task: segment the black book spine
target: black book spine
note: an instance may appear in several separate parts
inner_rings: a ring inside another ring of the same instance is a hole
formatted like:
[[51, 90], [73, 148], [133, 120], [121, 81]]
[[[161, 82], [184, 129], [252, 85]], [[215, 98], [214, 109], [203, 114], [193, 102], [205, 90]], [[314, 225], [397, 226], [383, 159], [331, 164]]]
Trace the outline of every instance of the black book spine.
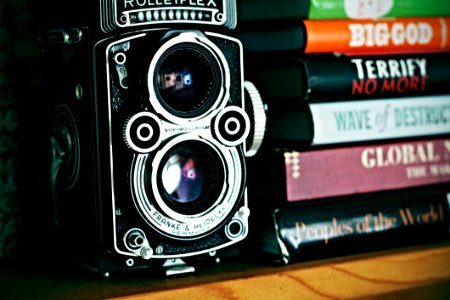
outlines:
[[245, 79], [253, 83], [260, 93], [264, 102], [271, 106], [285, 106], [298, 104], [304, 101], [308, 91], [308, 79], [306, 66], [303, 60], [299, 59], [294, 59], [290, 57], [276, 57], [275, 59], [271, 56], [265, 55], [257, 56], [247, 55], [244, 62], [245, 72]]
[[[306, 72], [308, 91], [304, 98], [310, 101], [331, 100], [344, 100], [412, 96], [421, 95], [444, 94], [450, 93], [450, 55], [435, 53], [433, 54], [399, 55], [385, 56], [353, 57], [344, 56], [340, 57], [318, 57], [304, 60]], [[292, 82], [293, 87], [299, 85]]]
[[265, 138], [267, 147], [271, 149], [283, 148], [288, 147], [288, 148], [296, 146], [297, 147], [310, 146], [314, 138], [314, 122], [313, 117], [309, 108], [306, 104], [298, 107], [286, 108], [281, 108], [273, 107], [267, 111], [267, 130]]
[[387, 98], [424, 95], [450, 94], [450, 58], [449, 54], [429, 53], [427, 54], [353, 57], [326, 55], [306, 55], [302, 57], [278, 57], [274, 59], [264, 55], [256, 56], [249, 55], [246, 64], [246, 80], [252, 81], [259, 90], [264, 100], [269, 104], [278, 106], [299, 103], [307, 101], [311, 102]]
[[250, 243], [257, 244], [259, 249], [277, 263], [288, 263], [316, 258], [333, 257], [358, 253], [447, 240], [449, 236], [449, 209], [450, 195], [444, 186], [436, 186], [431, 188], [372, 194], [338, 200], [317, 202], [307, 202], [303, 204], [289, 207], [285, 205], [273, 210], [269, 214], [258, 213], [257, 224], [266, 224], [264, 230], [256, 230], [250, 239]]
[[298, 21], [290, 22], [289, 24], [268, 22], [253, 24], [249, 25], [243, 24], [237, 27], [236, 36], [242, 43], [244, 50], [249, 53], [256, 54], [287, 55], [286, 54], [300, 55], [304, 53], [307, 41], [306, 29], [302, 21]]
[[237, 2], [238, 18], [239, 22], [263, 22], [272, 21], [295, 20], [308, 18], [309, 13], [310, 1], [296, 0], [285, 0], [281, 1], [265, 0], [238, 0]]

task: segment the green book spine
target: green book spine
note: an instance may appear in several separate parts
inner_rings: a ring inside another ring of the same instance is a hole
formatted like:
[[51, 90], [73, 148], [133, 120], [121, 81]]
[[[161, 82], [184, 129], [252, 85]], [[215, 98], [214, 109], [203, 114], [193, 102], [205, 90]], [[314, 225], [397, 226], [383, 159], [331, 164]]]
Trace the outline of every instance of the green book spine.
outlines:
[[423, 1], [417, 0], [380, 0], [376, 1], [362, 0], [310, 0], [310, 4], [309, 19], [374, 19], [398, 17], [423, 17], [446, 16], [450, 16], [450, 0], [444, 0]]

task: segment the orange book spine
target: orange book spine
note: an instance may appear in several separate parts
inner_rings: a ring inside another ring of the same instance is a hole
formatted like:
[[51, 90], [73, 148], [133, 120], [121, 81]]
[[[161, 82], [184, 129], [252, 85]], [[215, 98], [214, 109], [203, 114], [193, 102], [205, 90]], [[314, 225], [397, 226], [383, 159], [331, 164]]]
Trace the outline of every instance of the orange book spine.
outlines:
[[422, 52], [441, 52], [450, 51], [450, 18], [438, 17], [430, 17], [426, 18], [404, 18], [377, 20], [304, 20], [307, 34], [307, 40], [305, 53], [326, 53], [330, 52], [351, 55], [396, 54], [402, 54]]

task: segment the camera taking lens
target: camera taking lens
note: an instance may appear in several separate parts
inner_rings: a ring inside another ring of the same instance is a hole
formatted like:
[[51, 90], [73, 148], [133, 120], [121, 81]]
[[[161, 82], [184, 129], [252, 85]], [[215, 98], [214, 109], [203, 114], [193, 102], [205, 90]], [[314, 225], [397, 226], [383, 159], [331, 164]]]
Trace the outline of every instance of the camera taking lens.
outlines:
[[164, 187], [161, 191], [168, 205], [175, 211], [182, 213], [191, 215], [203, 212], [210, 208], [213, 203], [218, 199], [223, 188], [225, 173], [223, 162], [216, 152], [210, 147], [203, 143], [192, 141], [187, 141], [177, 145], [168, 151], [161, 161], [160, 169], [158, 171], [158, 186]]

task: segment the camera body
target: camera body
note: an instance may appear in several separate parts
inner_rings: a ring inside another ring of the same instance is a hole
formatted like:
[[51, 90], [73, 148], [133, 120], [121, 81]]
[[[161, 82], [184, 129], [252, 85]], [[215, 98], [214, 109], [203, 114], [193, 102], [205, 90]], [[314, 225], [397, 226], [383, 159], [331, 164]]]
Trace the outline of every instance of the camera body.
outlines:
[[[242, 46], [236, 38], [215, 31], [232, 29], [235, 24], [234, 1], [176, 1], [104, 1], [93, 4], [77, 5], [81, 20], [61, 20], [41, 32], [44, 107], [49, 121], [47, 132], [50, 176], [49, 192], [54, 211], [55, 245], [57, 252], [105, 275], [117, 271], [152, 268], [166, 270], [166, 275], [193, 272], [195, 263], [236, 253], [237, 244], [247, 236], [249, 213], [246, 190], [245, 148], [251, 125], [244, 106]], [[43, 13], [49, 11], [42, 5]]]

